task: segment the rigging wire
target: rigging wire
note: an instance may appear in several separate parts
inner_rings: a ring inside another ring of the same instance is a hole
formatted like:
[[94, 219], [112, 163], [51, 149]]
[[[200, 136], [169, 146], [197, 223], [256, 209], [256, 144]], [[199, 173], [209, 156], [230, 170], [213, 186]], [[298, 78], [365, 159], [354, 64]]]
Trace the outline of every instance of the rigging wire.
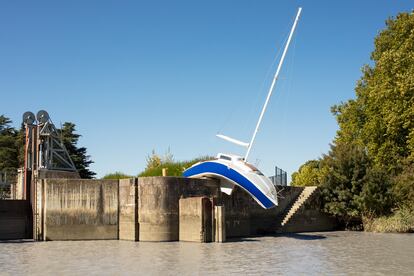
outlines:
[[292, 91], [293, 87], [294, 71], [294, 66], [296, 54], [296, 50], [297, 40], [299, 34], [299, 30], [295, 35], [293, 43], [293, 48], [289, 66], [288, 65], [288, 70], [287, 75], [288, 73], [289, 77], [287, 80], [287, 87], [285, 99], [283, 106], [281, 119], [282, 119], [281, 123], [282, 129], [281, 136], [283, 139], [286, 135], [286, 126], [287, 122], [288, 108], [290, 104], [290, 98]]
[[[250, 104], [250, 108], [248, 112], [244, 114], [243, 118], [244, 118], [243, 122], [238, 122], [239, 126], [240, 124], [241, 133], [245, 133], [248, 125], [250, 126], [253, 119], [255, 120], [258, 119], [254, 116], [260, 108], [262, 103], [263, 96], [267, 91], [267, 87], [266, 89], [265, 85], [272, 81], [273, 72], [275, 69], [276, 63], [279, 59], [280, 56], [283, 49], [283, 45], [287, 42], [289, 30], [292, 22], [288, 23], [290, 24], [286, 24], [284, 32], [286, 35], [279, 39], [279, 43], [276, 45], [282, 45], [278, 50], [267, 71], [260, 86], [255, 95], [253, 104]], [[237, 109], [237, 112], [241, 107], [241, 105], [234, 105], [231, 109], [229, 114], [220, 126], [217, 133], [221, 133], [223, 129], [227, 128], [227, 127], [235, 115]], [[248, 140], [251, 137], [247, 137]]]
[[[268, 84], [272, 81], [273, 73], [275, 70], [276, 64], [280, 57], [283, 47], [279, 47], [278, 51], [277, 52], [262, 81], [260, 89], [258, 89], [255, 95], [254, 99], [254, 103], [250, 105], [250, 108], [248, 113], [246, 117], [248, 119], [244, 121], [244, 126], [243, 130], [246, 130], [247, 123], [250, 126], [253, 119], [255, 120], [258, 118], [254, 115], [258, 113], [257, 111], [260, 110], [263, 104], [263, 99], [267, 92], [267, 88]], [[281, 42], [277, 45], [284, 45], [286, 42], [288, 38], [288, 34], [284, 37], [284, 39], [279, 41]]]
[[[286, 125], [287, 119], [286, 119], [289, 108], [289, 100], [293, 85], [293, 76], [294, 64], [296, 53], [296, 49], [297, 39], [298, 33], [296, 33], [293, 38], [293, 49], [290, 60], [286, 67], [287, 67], [286, 73], [284, 78], [279, 78], [279, 84], [278, 82], [279, 88], [280, 93], [275, 93], [274, 98], [274, 102], [282, 104], [281, 109], [282, 114], [278, 113], [282, 116], [279, 116], [280, 120], [280, 128], [277, 128], [277, 131], [281, 131], [278, 136], [285, 137], [286, 135]], [[257, 158], [261, 158], [258, 155]]]

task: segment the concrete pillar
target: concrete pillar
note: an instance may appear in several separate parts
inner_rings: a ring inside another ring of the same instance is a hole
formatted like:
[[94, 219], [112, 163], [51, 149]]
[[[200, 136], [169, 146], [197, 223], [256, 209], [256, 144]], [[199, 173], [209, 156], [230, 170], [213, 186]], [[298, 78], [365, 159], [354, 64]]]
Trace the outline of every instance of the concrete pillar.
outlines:
[[127, 240], [138, 241], [139, 239], [138, 207], [138, 178], [132, 178], [130, 179], [121, 179], [119, 182], [119, 240]]
[[205, 197], [192, 197], [188, 198], [181, 198], [179, 202], [179, 241], [204, 242], [211, 242], [213, 237], [212, 236], [212, 204], [209, 198]]
[[215, 213], [215, 241], [218, 242], [225, 242], [226, 240], [226, 236], [225, 217], [225, 210], [224, 206], [216, 206], [214, 207]]
[[180, 182], [180, 178], [172, 177], [143, 177], [138, 179], [138, 209], [139, 231], [139, 241], [179, 241], [179, 199], [182, 192]]

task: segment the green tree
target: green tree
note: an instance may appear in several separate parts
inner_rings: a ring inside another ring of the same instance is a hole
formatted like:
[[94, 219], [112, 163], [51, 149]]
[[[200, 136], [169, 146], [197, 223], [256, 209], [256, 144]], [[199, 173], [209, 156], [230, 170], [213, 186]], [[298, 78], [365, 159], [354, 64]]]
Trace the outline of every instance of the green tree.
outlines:
[[[414, 190], [414, 56], [414, 13], [402, 13], [386, 21], [386, 28], [379, 33], [375, 40], [375, 48], [371, 55], [372, 65], [363, 66], [362, 75], [355, 88], [356, 98], [332, 107], [332, 111], [337, 120], [339, 127], [330, 152], [319, 160], [319, 177], [324, 198], [324, 208], [328, 212], [342, 218], [347, 223], [358, 221], [366, 214], [372, 217], [389, 214], [394, 208], [402, 205], [413, 206]], [[315, 162], [311, 161], [302, 166], [295, 175], [294, 182], [303, 183], [314, 181], [318, 175]]]
[[22, 122], [20, 129], [17, 131], [16, 142], [17, 147], [18, 151], [18, 161], [19, 167], [24, 167], [25, 149], [26, 132], [24, 124]]
[[87, 149], [84, 147], [79, 147], [77, 146], [80, 135], [76, 133], [75, 124], [69, 122], [65, 122], [59, 132], [60, 132], [61, 137], [64, 144], [81, 177], [81, 178], [85, 178], [89, 179], [95, 177], [96, 173], [90, 170], [89, 167], [93, 162], [87, 154]]
[[19, 166], [18, 157], [19, 150], [16, 141], [17, 133], [15, 129], [11, 125], [12, 121], [8, 118], [1, 114], [0, 119], [0, 171], [15, 172]]
[[366, 65], [363, 69], [363, 75], [356, 86], [356, 98], [333, 108], [340, 127], [337, 140], [349, 143], [357, 143], [364, 146], [373, 162], [373, 166], [377, 167], [393, 175], [400, 173], [407, 158], [414, 160], [414, 45], [414, 13], [401, 13], [396, 18], [392, 18], [386, 21], [386, 28], [375, 38], [375, 48], [371, 55], [373, 66]]
[[321, 183], [323, 198], [325, 202], [324, 207], [327, 212], [341, 218], [347, 224], [353, 221], [360, 221], [361, 212], [360, 205], [358, 201], [363, 188], [363, 179], [366, 174], [368, 162], [369, 162], [365, 152], [361, 147], [350, 144], [339, 144], [337, 145], [332, 145], [329, 153], [322, 158], [321, 165], [328, 170], [321, 179]]
[[292, 180], [291, 185], [294, 186], [319, 186], [322, 172], [320, 166], [320, 161], [318, 160], [309, 160], [299, 168], [298, 172], [294, 172], [292, 175]]
[[396, 202], [399, 207], [405, 205], [414, 211], [414, 164], [410, 164], [405, 166], [401, 174], [394, 178], [393, 193], [395, 197]]

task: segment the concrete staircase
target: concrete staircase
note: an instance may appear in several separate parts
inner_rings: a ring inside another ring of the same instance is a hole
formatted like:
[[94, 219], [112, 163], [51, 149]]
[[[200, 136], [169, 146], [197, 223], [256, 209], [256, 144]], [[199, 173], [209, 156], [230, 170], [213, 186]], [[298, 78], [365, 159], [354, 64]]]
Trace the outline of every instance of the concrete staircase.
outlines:
[[317, 188], [316, 186], [308, 186], [310, 187], [305, 187], [301, 194], [298, 197], [289, 210], [283, 218], [281, 222], [282, 227], [286, 225], [307, 200], [314, 192]]

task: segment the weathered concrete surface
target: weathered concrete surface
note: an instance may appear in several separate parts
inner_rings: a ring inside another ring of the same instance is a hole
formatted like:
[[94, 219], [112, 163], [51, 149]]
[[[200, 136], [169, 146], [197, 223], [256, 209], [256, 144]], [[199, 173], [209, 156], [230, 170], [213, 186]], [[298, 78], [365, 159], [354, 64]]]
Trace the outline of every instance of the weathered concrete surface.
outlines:
[[181, 198], [179, 201], [179, 241], [204, 242], [210, 242], [213, 240], [212, 233], [212, 214], [213, 212], [212, 207], [212, 203], [210, 199], [206, 197], [192, 197], [188, 198]]
[[[306, 204], [302, 207], [303, 211], [288, 225], [281, 230], [279, 226], [282, 219], [286, 212], [294, 202], [303, 190], [303, 187], [282, 186], [278, 186], [279, 196], [279, 206], [267, 210], [260, 207], [246, 192], [239, 188], [236, 188], [231, 196], [223, 195], [223, 200], [226, 210], [226, 232], [227, 238], [271, 234], [282, 231], [287, 232], [325, 231], [332, 230], [336, 225], [334, 220], [327, 215], [319, 211], [319, 206], [310, 204]], [[316, 200], [320, 198], [319, 192], [312, 196], [312, 200]]]
[[[204, 209], [203, 200], [187, 199], [191, 197], [205, 197], [216, 206], [224, 206], [225, 215], [221, 222], [225, 221], [225, 227], [221, 227], [222, 231], [222, 241], [226, 238], [271, 234], [281, 231], [286, 232], [320, 231], [331, 230], [335, 225], [331, 218], [319, 211], [318, 201], [320, 197], [317, 193], [309, 204], [304, 204], [302, 208], [282, 230], [278, 228], [280, 220], [302, 191], [302, 187], [279, 187], [279, 207], [267, 210], [261, 208], [248, 193], [236, 187], [232, 195], [228, 196], [217, 192], [218, 182], [214, 180], [181, 178], [182, 177], [143, 177], [138, 179], [120, 180], [42, 179], [36, 187], [34, 211], [35, 217], [35, 238], [41, 240], [121, 239], [147, 241], [167, 241], [190, 240], [207, 241], [217, 233], [214, 218], [214, 212], [211, 212], [211, 234], [207, 233]], [[180, 200], [191, 202], [186, 207], [179, 204]]]
[[313, 193], [308, 199], [295, 213], [292, 217], [287, 224], [279, 228], [279, 232], [284, 232], [288, 233], [301, 232], [328, 231], [334, 230], [337, 225], [337, 221], [332, 217], [320, 211], [322, 206], [321, 199], [320, 190], [316, 189]]
[[235, 237], [240, 237], [265, 234], [273, 232], [276, 225], [277, 218], [281, 215], [288, 206], [298, 197], [302, 190], [300, 187], [279, 187], [279, 205], [271, 209], [264, 209], [246, 192], [237, 186], [231, 196], [223, 194], [223, 201], [226, 211], [226, 234], [228, 238]]
[[41, 169], [38, 171], [38, 175], [37, 178], [40, 179], [55, 179], [59, 178], [68, 179], [80, 179], [80, 176], [78, 172], [63, 171], [55, 170], [49, 170]]
[[42, 181], [44, 186], [43, 205], [42, 209], [43, 217], [40, 222], [43, 223], [43, 231], [42, 235], [45, 240], [81, 240], [118, 239], [118, 180], [97, 180], [75, 179], [46, 179]]
[[[78, 172], [63, 171], [53, 170], [40, 169], [38, 172], [37, 179], [46, 179], [50, 178], [54, 179], [58, 178], [67, 179], [80, 179], [80, 176]], [[25, 199], [27, 195], [24, 195], [24, 168], [18, 169], [17, 179], [16, 183], [12, 184], [11, 189], [11, 198], [20, 200], [21, 199]], [[37, 189], [33, 186], [34, 182], [28, 187], [25, 188], [29, 189]], [[31, 180], [31, 173], [29, 170], [27, 177]]]
[[139, 239], [138, 207], [138, 178], [134, 178], [130, 179], [121, 179], [119, 182], [119, 240], [127, 240], [138, 241]]
[[25, 239], [31, 238], [31, 214], [29, 206], [29, 202], [25, 200], [0, 200], [0, 240]]
[[21, 200], [24, 198], [23, 193], [24, 179], [23, 168], [19, 168], [17, 172], [16, 182], [11, 184], [11, 199], [20, 200]]
[[225, 220], [226, 222], [225, 211], [225, 206], [214, 206], [214, 210], [215, 234], [215, 241], [221, 243], [226, 241], [226, 227]]
[[179, 200], [181, 197], [200, 196], [209, 196], [214, 194], [217, 186], [217, 182], [212, 180], [183, 178], [177, 177], [142, 177], [138, 179], [138, 209], [139, 231], [139, 241], [179, 241]]

